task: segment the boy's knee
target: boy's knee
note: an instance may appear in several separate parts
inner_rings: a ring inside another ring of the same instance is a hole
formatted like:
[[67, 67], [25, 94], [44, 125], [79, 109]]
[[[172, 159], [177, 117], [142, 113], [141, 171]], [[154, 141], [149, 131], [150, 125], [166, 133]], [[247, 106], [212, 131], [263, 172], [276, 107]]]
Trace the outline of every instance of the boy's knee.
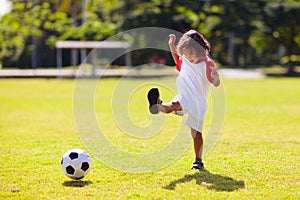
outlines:
[[200, 132], [196, 132], [196, 136], [194, 137], [198, 138], [202, 138], [202, 133]]
[[180, 103], [178, 101], [176, 102], [172, 102], [172, 106], [174, 111], [178, 111], [182, 110]]
[[197, 140], [202, 139], [202, 133], [195, 130], [192, 131], [192, 136], [194, 140]]

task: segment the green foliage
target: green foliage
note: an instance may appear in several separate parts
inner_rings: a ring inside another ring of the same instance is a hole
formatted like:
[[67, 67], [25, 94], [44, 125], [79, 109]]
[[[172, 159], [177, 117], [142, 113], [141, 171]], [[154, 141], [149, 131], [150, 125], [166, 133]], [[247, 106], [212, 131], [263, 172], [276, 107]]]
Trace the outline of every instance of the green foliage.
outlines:
[[[97, 41], [102, 40], [105, 38], [114, 34], [117, 27], [118, 26], [110, 22], [101, 21], [95, 13], [87, 13], [86, 16], [86, 20], [84, 24], [80, 26], [76, 27], [73, 26], [72, 21], [70, 18], [61, 18], [57, 20], [52, 28], [53, 31], [56, 31], [56, 34], [52, 35], [48, 38], [47, 42], [50, 46], [54, 47], [56, 41], [61, 40], [73, 40], [90, 41], [88, 40]], [[67, 30], [66, 27], [70, 27]]]
[[0, 52], [0, 59], [10, 59], [13, 61], [17, 60], [24, 50], [26, 41], [31, 35], [39, 35], [40, 33], [36, 28], [37, 23], [38, 21], [32, 17], [33, 12], [24, 12], [25, 8], [25, 4], [19, 3], [15, 3], [13, 7], [12, 12], [4, 16], [1, 21], [0, 28], [0, 45], [1, 43]]
[[[263, 29], [259, 29], [264, 33], [265, 42], [267, 46], [264, 50], [268, 52], [271, 49], [280, 45], [284, 47], [285, 51], [285, 55], [289, 57], [295, 55], [299, 54], [300, 50], [300, 45], [299, 41], [300, 35], [300, 6], [291, 6], [291, 4], [279, 4], [278, 6], [274, 6], [266, 8], [263, 14], [263, 21], [264, 25]], [[293, 73], [295, 64], [292, 63], [295, 62], [291, 59], [284, 63], [289, 65], [289, 73]]]
[[8, 60], [9, 62], [13, 62], [19, 59], [22, 53], [30, 51], [31, 47], [30, 41], [32, 37], [41, 38], [45, 33], [45, 31], [50, 30], [57, 25], [53, 23], [55, 23], [57, 17], [61, 18], [66, 17], [58, 13], [51, 13], [51, 5], [47, 2], [41, 2], [40, 4], [36, 4], [32, 2], [24, 3], [14, 2], [13, 6], [12, 11], [4, 16], [3, 17], [0, 24], [0, 36], [1, 50], [0, 59]]
[[[70, 2], [64, 1], [60, 4], [56, 1], [41, 1], [31, 2], [22, 2], [14, 1], [13, 4], [12, 11], [4, 16], [3, 17], [0, 23], [0, 59], [6, 63], [10, 63], [17, 62], [21, 55], [24, 54], [31, 55], [32, 47], [31, 41], [32, 37], [37, 38], [39, 45], [42, 49], [39, 51], [50, 51], [45, 46], [46, 44], [53, 49], [56, 41], [59, 40], [101, 40], [114, 34], [118, 26], [118, 23], [113, 23], [107, 18], [108, 13], [100, 16], [93, 10], [100, 4], [96, 4], [90, 5], [96, 7], [87, 7], [86, 18], [84, 25], [74, 27], [74, 20], [70, 15], [70, 11], [68, 5], [73, 5], [71, 0]], [[111, 3], [102, 4], [104, 10], [106, 4], [112, 5]], [[75, 2], [79, 5], [76, 7], [80, 8], [80, 1]], [[76, 15], [82, 18], [81, 13]], [[48, 59], [54, 60], [52, 57]], [[78, 20], [76, 16], [76, 21]]]
[[[104, 0], [96, 0], [90, 1], [86, 0], [85, 13], [82, 13], [82, 0], [49, 0], [21, 1], [13, 0], [12, 12], [3, 16], [0, 22], [0, 59], [3, 65], [18, 65], [23, 67], [33, 51], [33, 41], [37, 41], [38, 52], [53, 56], [37, 56], [41, 63], [53, 63], [54, 58], [55, 42], [59, 40], [103, 40], [119, 32], [139, 27], [162, 27], [182, 32], [188, 29], [195, 29], [202, 33], [212, 44], [212, 56], [223, 65], [244, 66], [264, 64], [269, 65], [278, 63], [278, 47], [284, 47], [286, 57], [298, 56], [300, 51], [299, 20], [300, 9], [298, 0], [268, 1], [240, 1], [236, 0], [226, 1], [217, 0], [205, 1], [165, 0], [127, 0], [114, 0], [110, 1]], [[135, 64], [143, 63], [156, 52], [133, 52], [136, 57]], [[231, 44], [234, 48], [234, 52], [229, 53], [229, 36], [234, 36]], [[299, 62], [294, 62], [290, 59], [286, 63], [289, 67], [293, 67]]]
[[[85, 16], [85, 22], [78, 26], [74, 26], [74, 19], [71, 19], [69, 16], [61, 21], [54, 22], [58, 25], [54, 27], [55, 34], [51, 35], [48, 42], [52, 47], [57, 40], [76, 40], [89, 41], [87, 40], [97, 41], [102, 40], [114, 34], [119, 25], [118, 23], [113, 23], [109, 17], [111, 13], [110, 14], [110, 9], [114, 8], [117, 4], [117, 1], [107, 1], [99, 0], [97, 1], [93, 1], [87, 4]], [[72, 5], [72, 1], [66, 1], [57, 9], [70, 13], [69, 9]], [[75, 1], [78, 5], [76, 6], [77, 10], [81, 11], [81, 1]], [[83, 17], [81, 12], [79, 12], [77, 19]]]
[[[246, 66], [253, 61], [253, 49], [249, 44], [249, 40], [251, 36], [252, 32], [256, 30], [255, 22], [259, 20], [259, 14], [264, 7], [266, 2], [260, 1], [212, 1], [209, 14], [209, 17], [213, 17], [217, 19], [215, 24], [211, 27], [211, 40], [216, 47], [215, 51], [216, 51], [215, 55], [223, 65]], [[234, 49], [233, 56], [232, 60], [229, 60], [229, 38], [231, 34], [233, 37], [233, 41]]]

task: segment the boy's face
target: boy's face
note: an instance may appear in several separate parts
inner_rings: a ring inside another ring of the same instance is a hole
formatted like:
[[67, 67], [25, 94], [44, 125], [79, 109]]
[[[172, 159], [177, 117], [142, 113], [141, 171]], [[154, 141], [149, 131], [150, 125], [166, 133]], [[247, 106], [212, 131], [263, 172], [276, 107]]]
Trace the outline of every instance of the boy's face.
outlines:
[[196, 50], [193, 48], [184, 48], [182, 51], [183, 55], [185, 55], [185, 56], [189, 61], [190, 62], [194, 64], [196, 64], [200, 62], [200, 59], [198, 55]]

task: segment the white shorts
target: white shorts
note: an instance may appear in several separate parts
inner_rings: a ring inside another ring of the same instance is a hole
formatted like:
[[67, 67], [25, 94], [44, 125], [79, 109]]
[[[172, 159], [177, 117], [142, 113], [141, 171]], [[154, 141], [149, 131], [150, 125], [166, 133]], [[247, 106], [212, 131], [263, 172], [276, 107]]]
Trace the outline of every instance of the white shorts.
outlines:
[[193, 117], [194, 116], [188, 115], [187, 116], [186, 125], [191, 128], [197, 131], [202, 133], [203, 129], [203, 127], [204, 121]]
[[[186, 123], [187, 126], [197, 131], [202, 133], [203, 129], [203, 126], [204, 122], [191, 116], [191, 115], [186, 114], [187, 118]], [[183, 110], [179, 111], [173, 111], [173, 114], [180, 116], [184, 116], [184, 114]]]
[[203, 129], [203, 127], [204, 121], [199, 119], [200, 118], [196, 118], [189, 114], [187, 110], [185, 110], [185, 109], [181, 104], [179, 100], [176, 95], [175, 99], [174, 97], [172, 101], [173, 102], [179, 102], [179, 103], [181, 106], [183, 110], [179, 111], [173, 112], [174, 114], [182, 116], [185, 115], [187, 116], [186, 125], [191, 128], [197, 131], [202, 133]]

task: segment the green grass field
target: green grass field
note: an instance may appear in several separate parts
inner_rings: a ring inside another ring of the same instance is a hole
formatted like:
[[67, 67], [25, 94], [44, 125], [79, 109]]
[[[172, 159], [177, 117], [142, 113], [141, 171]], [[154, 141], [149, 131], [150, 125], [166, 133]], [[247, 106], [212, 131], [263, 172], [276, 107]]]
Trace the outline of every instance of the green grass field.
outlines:
[[[224, 127], [220, 138], [214, 149], [204, 158], [206, 171], [198, 172], [190, 170], [191, 164], [194, 159], [192, 145], [181, 158], [162, 170], [145, 173], [132, 173], [119, 171], [111, 168], [95, 158], [91, 153], [93, 167], [89, 175], [81, 181], [73, 181], [65, 176], [60, 169], [60, 161], [63, 154], [68, 150], [74, 148], [80, 148], [87, 150], [82, 143], [76, 130], [72, 107], [72, 99], [74, 84], [74, 80], [36, 79], [0, 79], [0, 135], [1, 139], [0, 148], [0, 199], [273, 199], [300, 199], [300, 129], [300, 79], [283, 79], [243, 80], [225, 80], [224, 85], [226, 92], [226, 117]], [[109, 107], [105, 113], [106, 103], [97, 101], [96, 112], [99, 120], [104, 120], [104, 126], [111, 129], [112, 135], [108, 136], [116, 145], [129, 150], [139, 152], [141, 147], [138, 142], [131, 142], [130, 138], [125, 140], [116, 129], [114, 121], [110, 119]], [[135, 122], [146, 126], [149, 122], [146, 100], [142, 91], [138, 91], [135, 98], [144, 100], [134, 102], [129, 108], [132, 118]], [[108, 100], [118, 79], [104, 79], [100, 84], [105, 90], [97, 92], [96, 99], [100, 96]], [[159, 146], [167, 144], [172, 134], [172, 129], [168, 130], [148, 141], [147, 147], [151, 147], [151, 142]], [[142, 83], [146, 79], [127, 79], [128, 84], [138, 81]], [[173, 78], [165, 81], [175, 82]], [[166, 118], [174, 119], [171, 115]], [[159, 78], [157, 82], [163, 81]]]

